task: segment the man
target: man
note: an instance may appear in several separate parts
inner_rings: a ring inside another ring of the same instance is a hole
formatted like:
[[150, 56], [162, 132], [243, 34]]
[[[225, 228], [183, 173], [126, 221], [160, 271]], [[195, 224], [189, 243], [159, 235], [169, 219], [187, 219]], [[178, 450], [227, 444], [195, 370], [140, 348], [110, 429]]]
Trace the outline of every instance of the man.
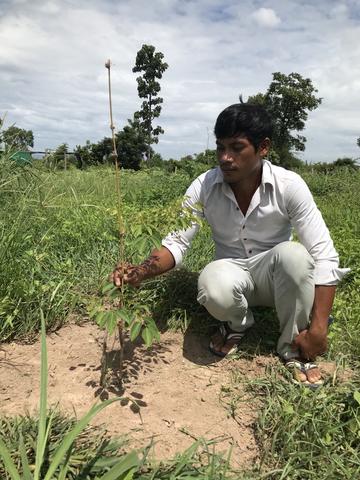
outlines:
[[[185, 195], [184, 206], [192, 208], [195, 214], [206, 219], [211, 228], [216, 250], [216, 260], [207, 265], [200, 274], [198, 284], [198, 300], [222, 325], [210, 341], [210, 349], [216, 355], [225, 356], [240, 344], [245, 332], [254, 322], [250, 306], [271, 306], [276, 308], [281, 329], [276, 350], [297, 382], [312, 386], [322, 384], [321, 374], [313, 359], [326, 351], [328, 320], [334, 298], [336, 285], [348, 270], [338, 268], [338, 258], [327, 228], [307, 186], [300, 176], [295, 173], [273, 165], [265, 159], [271, 145], [272, 127], [270, 117], [262, 107], [248, 104], [235, 104], [225, 109], [216, 120], [215, 131], [219, 166], [200, 175], [191, 185]], [[114, 283], [119, 286], [122, 281], [138, 286], [143, 280], [165, 272], [180, 264], [185, 253], [199, 227], [195, 223], [189, 230], [169, 234], [163, 241], [161, 249], [154, 251], [149, 259], [139, 266], [129, 266], [124, 273], [118, 267], [113, 274]], [[300, 243], [290, 241], [293, 228], [296, 232]]]

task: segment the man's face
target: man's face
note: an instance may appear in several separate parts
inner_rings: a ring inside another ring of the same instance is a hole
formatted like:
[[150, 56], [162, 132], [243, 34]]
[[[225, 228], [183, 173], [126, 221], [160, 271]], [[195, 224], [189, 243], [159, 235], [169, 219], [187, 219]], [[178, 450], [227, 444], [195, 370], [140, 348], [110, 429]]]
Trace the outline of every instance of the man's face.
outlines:
[[216, 140], [217, 150], [217, 156], [220, 168], [221, 168], [225, 182], [230, 183], [235, 183], [246, 179], [256, 172], [260, 170], [262, 162], [262, 158], [268, 153], [270, 143], [269, 139], [265, 139], [256, 151], [254, 145], [245, 137], [240, 135], [237, 136]]

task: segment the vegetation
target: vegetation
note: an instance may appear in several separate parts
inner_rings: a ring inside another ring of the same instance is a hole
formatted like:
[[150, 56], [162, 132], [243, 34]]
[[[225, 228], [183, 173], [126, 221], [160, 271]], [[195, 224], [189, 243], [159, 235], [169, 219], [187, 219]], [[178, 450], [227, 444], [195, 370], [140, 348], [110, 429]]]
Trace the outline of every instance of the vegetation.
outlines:
[[274, 132], [273, 147], [279, 158], [279, 164], [289, 166], [297, 166], [298, 162], [294, 161], [294, 157], [291, 153], [293, 150], [298, 151], [305, 151], [306, 136], [296, 134], [295, 136], [293, 132], [300, 132], [304, 130], [309, 111], [316, 109], [321, 103], [322, 99], [315, 96], [317, 92], [309, 78], [303, 78], [299, 73], [293, 73], [286, 75], [276, 71], [273, 75], [273, 79], [265, 94], [260, 93], [249, 98], [247, 102], [263, 105], [270, 114], [274, 122], [275, 127]]
[[145, 139], [147, 146], [146, 157], [148, 162], [151, 157], [151, 144], [158, 143], [158, 135], [165, 132], [160, 126], [154, 128], [152, 123], [154, 119], [159, 117], [161, 112], [161, 106], [163, 99], [158, 95], [160, 91], [160, 84], [157, 80], [161, 79], [163, 74], [169, 65], [163, 61], [164, 55], [160, 52], [155, 52], [155, 46], [144, 44], [137, 53], [135, 65], [132, 72], [144, 72], [137, 78], [138, 88], [138, 93], [139, 97], [144, 99], [140, 111], [136, 112], [134, 117], [138, 122], [138, 126], [145, 134]]
[[[5, 147], [5, 151], [14, 150], [23, 150], [28, 151], [29, 147], [33, 147], [34, 143], [34, 138], [32, 130], [27, 130], [17, 127], [14, 125], [4, 130], [0, 134], [0, 145], [3, 141]], [[0, 126], [3, 125], [1, 121]]]
[[[40, 330], [39, 311], [43, 310], [48, 330], [55, 330], [72, 314], [80, 316], [88, 315], [102, 300], [102, 287], [118, 258], [118, 239], [112, 169], [106, 166], [93, 167], [83, 171], [49, 171], [44, 168], [21, 168], [3, 156], [1, 160], [0, 195], [0, 332], [2, 341], [13, 339], [30, 339]], [[266, 378], [247, 383], [248, 393], [258, 404], [260, 414], [257, 426], [257, 435], [262, 454], [262, 463], [249, 472], [242, 472], [242, 478], [303, 479], [357, 478], [359, 471], [359, 409], [358, 382], [356, 377], [347, 383], [338, 383], [336, 378], [317, 393], [293, 387], [279, 378], [278, 372], [270, 371]], [[360, 255], [358, 245], [360, 218], [359, 198], [357, 194], [360, 172], [346, 167], [338, 167], [323, 173], [312, 167], [303, 167], [301, 173], [309, 185], [329, 227], [343, 265], [353, 269], [339, 288], [333, 311], [336, 322], [331, 326], [329, 359], [344, 359], [349, 366], [357, 368], [359, 355], [360, 304], [358, 294], [360, 283]], [[122, 201], [126, 233], [125, 242], [126, 260], [140, 262], [161, 237], [176, 223], [178, 202], [192, 178], [210, 166], [187, 158], [183, 165], [192, 165], [193, 170], [180, 167], [173, 173], [154, 168], [141, 171], [122, 171]], [[196, 302], [197, 272], [212, 258], [213, 248], [208, 228], [203, 227], [185, 261], [186, 268], [147, 282], [139, 290], [125, 289], [127, 308], [135, 310], [145, 304], [148, 309], [147, 315], [161, 328], [208, 328], [209, 316]], [[135, 472], [133, 478], [197, 478], [215, 479], [231, 478], [230, 473], [220, 468], [221, 462], [209, 454], [207, 464], [198, 463], [195, 447], [170, 463], [156, 467], [146, 467]], [[260, 339], [264, 325], [275, 325], [272, 311], [258, 310], [256, 314], [259, 328], [243, 347], [245, 351], [271, 351], [271, 337]], [[35, 433], [27, 435], [25, 425], [34, 433], [34, 420], [24, 419], [7, 421], [1, 425], [10, 425], [15, 437], [22, 431], [29, 460], [33, 457], [28, 443]], [[244, 378], [238, 377], [224, 399], [235, 415]], [[61, 438], [52, 436], [58, 431], [58, 418], [55, 413], [48, 441], [57, 443], [47, 451], [44, 461], [47, 465]], [[94, 454], [95, 442], [84, 432], [73, 453], [81, 451], [84, 439], [92, 445], [88, 450]], [[12, 449], [10, 454], [19, 469], [19, 454]], [[120, 455], [109, 447], [109, 457]], [[78, 453], [86, 464], [87, 454]], [[94, 476], [89, 478], [100, 478], [98, 470]], [[196, 327], [190, 323], [196, 318]]]
[[[42, 330], [42, 358], [40, 411], [38, 417], [0, 418], [0, 478], [13, 480], [68, 479], [171, 480], [196, 478], [200, 480], [248, 479], [329, 480], [358, 478], [360, 473], [360, 384], [358, 376], [360, 341], [358, 333], [360, 328], [360, 253], [359, 249], [360, 201], [357, 194], [360, 172], [355, 159], [340, 158], [333, 162], [304, 165], [292, 153], [305, 148], [305, 137], [293, 133], [303, 131], [308, 113], [321, 103], [310, 80], [294, 74], [275, 73], [267, 93], [250, 97], [249, 101], [265, 104], [276, 121], [275, 147], [271, 159], [275, 163], [298, 169], [309, 185], [329, 228], [343, 266], [352, 269], [338, 289], [333, 311], [335, 322], [331, 327], [328, 358], [337, 362], [337, 372], [317, 393], [291, 384], [285, 371], [269, 367], [266, 377], [250, 380], [235, 374], [231, 386], [223, 389], [221, 401], [234, 419], [244, 399], [253, 401], [260, 413], [255, 426], [261, 461], [247, 471], [231, 472], [228, 460], [213, 455], [207, 443], [198, 442], [171, 461], [157, 465], [147, 463], [147, 450], [127, 453], [125, 444], [87, 427], [89, 419], [110, 402], [95, 406], [79, 421], [47, 410], [46, 399], [47, 374], [45, 332], [58, 329], [69, 317], [97, 319], [99, 325], [113, 331], [120, 319], [129, 330], [131, 342], [140, 334], [146, 346], [159, 337], [158, 330], [192, 328], [208, 332], [211, 325], [208, 313], [196, 303], [197, 274], [213, 257], [213, 245], [209, 229], [204, 225], [186, 258], [184, 268], [146, 282], [138, 289], [124, 287], [122, 303], [106, 278], [119, 258], [119, 239], [110, 138], [76, 147], [73, 156], [64, 142], [40, 164], [18, 166], [12, 159], [13, 152], [33, 145], [33, 133], [13, 126], [1, 134], [6, 149], [0, 156], [0, 341], [18, 340], [31, 341]], [[192, 219], [190, 214], [178, 215], [182, 196], [192, 179], [216, 164], [216, 152], [212, 150], [165, 161], [151, 149], [162, 129], [151, 124], [161, 111], [160, 85], [157, 81], [167, 67], [162, 54], [149, 45], [144, 45], [138, 54], [134, 71], [144, 73], [137, 79], [139, 96], [145, 99], [141, 109], [115, 137], [122, 168], [121, 211], [125, 232], [124, 241], [125, 259], [133, 264], [141, 262], [168, 231], [185, 227]], [[276, 319], [272, 309], [257, 309], [257, 326], [243, 343], [243, 355], [272, 352], [276, 341]], [[353, 370], [347, 381], [339, 380], [338, 375], [345, 365]]]

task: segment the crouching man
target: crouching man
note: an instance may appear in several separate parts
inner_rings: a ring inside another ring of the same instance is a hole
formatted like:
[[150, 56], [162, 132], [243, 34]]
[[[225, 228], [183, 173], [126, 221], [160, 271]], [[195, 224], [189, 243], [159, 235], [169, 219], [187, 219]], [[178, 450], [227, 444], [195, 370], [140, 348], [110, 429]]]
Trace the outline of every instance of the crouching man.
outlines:
[[[221, 112], [215, 124], [218, 166], [199, 176], [186, 191], [184, 204], [209, 223], [215, 245], [216, 259], [205, 267], [198, 279], [198, 300], [211, 315], [222, 322], [218, 332], [211, 338], [210, 349], [215, 355], [225, 356], [238, 347], [245, 332], [254, 322], [251, 306], [275, 306], [280, 325], [280, 335], [277, 345], [277, 352], [298, 382], [313, 386], [322, 384], [321, 372], [313, 360], [327, 349], [328, 318], [333, 304], [336, 285], [348, 270], [339, 268], [338, 256], [323, 219], [306, 184], [298, 174], [273, 165], [266, 158], [271, 144], [272, 126], [270, 117], [262, 107], [248, 104], [234, 104]], [[128, 267], [124, 273], [118, 267], [113, 273], [113, 282], [120, 287], [121, 281], [138, 286], [143, 280], [165, 272], [180, 264], [184, 255], [199, 227], [195, 224], [186, 231], [170, 233], [163, 241], [161, 249], [153, 251], [151, 256], [141, 265]], [[294, 228], [300, 243], [290, 240]]]

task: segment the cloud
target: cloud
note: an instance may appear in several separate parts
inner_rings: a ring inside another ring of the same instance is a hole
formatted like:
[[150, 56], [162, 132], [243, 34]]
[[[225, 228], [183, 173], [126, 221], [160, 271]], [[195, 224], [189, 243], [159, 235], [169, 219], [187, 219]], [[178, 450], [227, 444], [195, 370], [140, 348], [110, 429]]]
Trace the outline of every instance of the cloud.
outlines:
[[273, 28], [279, 25], [281, 22], [280, 18], [278, 17], [273, 9], [269, 8], [260, 8], [253, 13], [252, 16], [258, 25], [264, 27], [269, 28]]
[[[161, 81], [161, 95], [164, 99], [162, 113], [157, 122], [165, 131], [155, 149], [165, 157], [178, 158], [214, 145], [212, 130], [217, 115], [226, 106], [237, 101], [240, 93], [247, 97], [266, 90], [275, 71], [286, 73], [297, 72], [312, 80], [324, 100], [321, 106], [309, 115], [306, 133], [309, 142], [303, 158], [316, 161], [333, 160], [340, 156], [359, 156], [359, 150], [352, 136], [360, 123], [360, 84], [360, 43], [360, 9], [356, 0], [345, 0], [340, 4], [334, 0], [294, 0], [287, 2], [272, 0], [271, 4], [254, 0], [242, 0], [240, 13], [238, 0], [152, 0], [124, 0], [117, 2], [110, 0], [22, 0], [0, 0], [0, 117], [7, 111], [7, 126], [15, 122], [20, 127], [34, 130], [35, 148], [39, 150], [66, 142], [72, 147], [88, 140], [95, 142], [110, 135], [105, 60], [111, 57], [114, 119], [117, 128], [121, 129], [142, 103], [137, 95], [136, 75], [131, 72], [137, 52], [143, 43], [151, 44], [163, 53], [169, 66]], [[264, 28], [254, 28], [254, 22]]]

